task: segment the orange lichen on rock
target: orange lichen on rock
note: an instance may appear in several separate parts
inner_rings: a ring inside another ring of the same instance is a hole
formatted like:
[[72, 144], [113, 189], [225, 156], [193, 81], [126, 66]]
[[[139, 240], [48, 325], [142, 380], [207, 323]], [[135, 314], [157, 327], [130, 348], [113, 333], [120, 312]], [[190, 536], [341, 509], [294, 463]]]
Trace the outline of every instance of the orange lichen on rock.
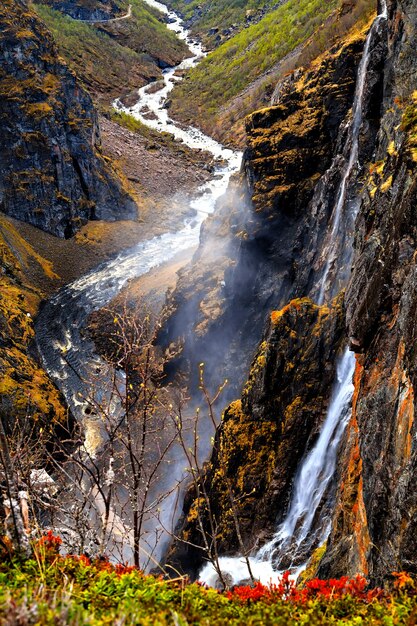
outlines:
[[60, 394], [40, 365], [30, 353], [30, 347], [35, 335], [33, 320], [43, 294], [33, 284], [34, 277], [43, 274], [46, 282], [57, 278], [49, 262], [41, 258], [19, 234], [12, 224], [4, 218], [0, 218], [0, 250], [3, 272], [0, 276], [0, 340], [3, 347], [0, 356], [0, 395], [1, 405], [0, 409], [5, 420], [9, 423], [19, 418], [45, 422], [49, 424], [66, 422], [67, 414]]
[[412, 428], [414, 421], [414, 391], [412, 383], [404, 367], [404, 361], [405, 345], [403, 341], [400, 341], [396, 363], [390, 381], [398, 395], [396, 415], [395, 446], [395, 452], [397, 463], [404, 465], [410, 459], [412, 446]]

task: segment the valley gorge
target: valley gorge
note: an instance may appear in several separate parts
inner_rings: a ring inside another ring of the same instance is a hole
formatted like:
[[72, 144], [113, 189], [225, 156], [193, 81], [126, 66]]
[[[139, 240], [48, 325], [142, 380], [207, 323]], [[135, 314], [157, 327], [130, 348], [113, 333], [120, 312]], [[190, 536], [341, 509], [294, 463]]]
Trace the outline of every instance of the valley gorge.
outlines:
[[[28, 440], [48, 441], [35, 466], [45, 468], [58, 486], [57, 520], [32, 494], [41, 526], [62, 535], [67, 554], [76, 533], [68, 520], [77, 500], [87, 510], [84, 551], [90, 559], [110, 556], [110, 562], [129, 563], [166, 578], [184, 576], [220, 590], [259, 583], [279, 585], [284, 572], [303, 581], [364, 576], [372, 587], [389, 585], [395, 571], [417, 577], [416, 427], [414, 421], [417, 356], [416, 183], [417, 141], [417, 8], [413, 0], [386, 0], [352, 3], [341, 0], [319, 10], [307, 3], [245, 3], [245, 10], [206, 3], [120, 1], [34, 2], [5, 0], [0, 9], [0, 250], [0, 416], [15, 459], [17, 425], [28, 424]], [[267, 34], [272, 25], [287, 35], [270, 67], [261, 56], [273, 54]], [[223, 54], [232, 67], [246, 62], [238, 88], [231, 73], [227, 89], [217, 69], [223, 67]], [[110, 56], [94, 61], [90, 46], [81, 47], [82, 38], [111, 49]], [[121, 89], [121, 70], [101, 72], [112, 56], [130, 75]], [[33, 460], [16, 481], [30, 485]], [[82, 468], [82, 477], [72, 492], [65, 483]], [[242, 40], [253, 35], [255, 43], [242, 52]], [[150, 370], [143, 375], [144, 353]], [[190, 111], [182, 109], [188, 92]], [[126, 345], [137, 350], [130, 360]], [[140, 327], [139, 344], [131, 343]]]

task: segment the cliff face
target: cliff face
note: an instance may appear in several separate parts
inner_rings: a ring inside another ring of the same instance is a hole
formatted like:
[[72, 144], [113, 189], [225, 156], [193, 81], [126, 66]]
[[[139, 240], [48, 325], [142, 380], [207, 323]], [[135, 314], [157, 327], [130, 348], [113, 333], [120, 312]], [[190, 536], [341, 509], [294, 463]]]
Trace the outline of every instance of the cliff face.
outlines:
[[321, 567], [322, 575], [364, 571], [375, 581], [380, 581], [391, 570], [417, 572], [417, 498], [415, 487], [417, 464], [414, 390], [416, 385], [417, 269], [416, 263], [417, 221], [415, 209], [417, 199], [416, 170], [417, 107], [415, 46], [417, 42], [417, 10], [412, 0], [390, 0], [389, 5], [389, 47], [384, 72], [384, 105], [381, 125], [357, 223], [356, 254], [352, 276], [346, 296], [347, 322], [352, 344], [358, 352], [353, 415], [339, 465], [339, 492], [329, 546]]
[[[348, 191], [348, 206], [358, 205], [353, 268], [345, 297], [347, 331], [357, 359], [352, 414], [341, 447], [334, 484], [335, 496], [331, 535], [318, 573], [324, 577], [365, 573], [378, 584], [394, 570], [417, 572], [417, 498], [414, 487], [417, 465], [414, 387], [416, 383], [417, 270], [416, 265], [417, 220], [416, 215], [417, 112], [416, 67], [417, 11], [412, 0], [391, 0], [388, 4], [389, 19], [377, 31], [372, 46], [366, 83], [356, 176]], [[327, 87], [310, 90], [304, 78], [296, 76], [278, 90], [278, 106], [256, 113], [248, 120], [249, 148], [245, 163], [256, 215], [245, 232], [236, 265], [247, 263], [254, 240], [266, 255], [258, 263], [250, 278], [268, 290], [269, 298], [254, 300], [267, 308], [274, 300], [283, 302], [296, 295], [317, 294], [316, 284], [327, 251], [322, 242], [341, 177], [344, 132], [343, 115], [335, 116], [328, 133], [318, 132], [319, 101]], [[256, 356], [241, 400], [227, 409], [217, 435], [218, 448], [223, 447], [223, 460], [215, 450], [207, 470], [220, 527], [220, 544], [225, 553], [239, 550], [229, 517], [220, 478], [228, 476], [238, 497], [244, 542], [249, 549], [260, 539], [262, 544], [273, 526], [272, 509], [277, 524], [284, 516], [297, 465], [311, 444], [311, 436], [319, 426], [326, 403], [325, 390], [315, 376], [305, 370], [306, 360], [322, 358], [312, 352], [306, 357], [314, 337], [308, 314], [293, 335], [305, 337], [294, 353], [290, 344], [284, 345], [286, 329], [270, 326]], [[286, 417], [292, 404], [308, 408], [314, 426], [307, 433], [296, 419], [294, 431]], [[181, 530], [197, 544], [193, 494], [188, 493]], [[331, 354], [341, 337], [323, 329], [324, 337], [336, 343], [330, 348], [326, 343], [324, 363], [333, 363]], [[329, 145], [324, 138], [333, 137], [341, 156], [329, 166]], [[334, 284], [343, 283], [350, 270], [350, 261]], [[277, 401], [277, 389], [285, 391], [286, 408]], [[184, 563], [182, 548], [175, 546], [174, 557]], [[293, 302], [282, 310], [284, 321], [294, 308]], [[311, 110], [300, 105], [304, 98], [315, 103]], [[278, 367], [283, 358], [290, 369], [294, 362], [294, 372]], [[269, 520], [265, 515], [264, 501], [271, 505]], [[263, 431], [266, 416], [276, 416]], [[343, 236], [352, 236], [347, 227]], [[318, 86], [320, 74], [314, 74]], [[279, 351], [270, 348], [279, 345]]]
[[282, 307], [293, 298], [308, 296], [315, 284], [314, 260], [326, 229], [332, 207], [331, 201], [320, 203], [315, 199], [324, 178], [328, 182], [333, 199], [340, 176], [340, 168], [323, 177], [346, 138], [344, 125], [352, 105], [356, 74], [364, 39], [364, 32], [353, 34], [349, 43], [334, 48], [314, 69], [296, 77], [291, 90], [281, 96], [279, 105], [255, 113], [247, 120], [248, 148], [244, 157], [244, 171], [203, 231], [201, 244], [192, 265], [181, 273], [178, 287], [169, 300], [170, 315], [163, 340], [166, 346], [175, 343], [183, 345], [180, 365], [184, 368], [184, 361], [194, 373], [200, 360], [206, 361], [208, 381], [213, 387], [232, 371], [234, 379], [229, 384], [231, 399], [238, 396], [253, 354], [271, 310]]
[[0, 40], [0, 211], [61, 237], [70, 237], [88, 219], [135, 219], [137, 212], [135, 204], [100, 152], [100, 137], [96, 114], [90, 97], [78, 84], [74, 75], [59, 58], [52, 37], [37, 17], [21, 1], [5, 0], [0, 7], [0, 25], [2, 34]]
[[1, 262], [0, 285], [0, 414], [4, 424], [10, 429], [17, 422], [29, 424], [28, 433], [33, 423], [41, 426], [66, 423], [67, 413], [60, 394], [39, 365], [34, 350], [34, 337], [35, 333], [33, 320], [43, 295], [39, 285], [48, 283], [53, 285], [57, 277], [54, 273], [50, 263], [41, 258], [19, 234], [15, 228], [4, 216], [0, 216], [0, 254]]
[[122, 15], [125, 7], [127, 11], [127, 5], [123, 2], [116, 0], [43, 0], [42, 4], [47, 4], [53, 8], [62, 12], [74, 19], [85, 20], [104, 20], [114, 18]]
[[[233, 554], [240, 550], [229, 493], [233, 492], [235, 512], [239, 519], [240, 532], [248, 551], [263, 544], [272, 534], [284, 517], [288, 507], [292, 481], [301, 459], [314, 443], [325, 415], [328, 401], [328, 390], [333, 380], [336, 355], [344, 341], [344, 314], [341, 297], [330, 306], [319, 307], [306, 298], [292, 301], [281, 310], [272, 312], [268, 329], [253, 360], [249, 378], [244, 388], [241, 400], [233, 402], [226, 410], [216, 436], [214, 452], [206, 469], [204, 479], [210, 490], [211, 512], [217, 523], [216, 540], [220, 554]], [[196, 522], [195, 512], [199, 506], [193, 488], [187, 495], [184, 506], [185, 514], [181, 523], [181, 538], [190, 543], [176, 545], [170, 556], [170, 562], [180, 569], [196, 574], [203, 563], [203, 552], [195, 547], [201, 543], [201, 532]], [[204, 525], [209, 528], [207, 513], [204, 509], [202, 516]]]

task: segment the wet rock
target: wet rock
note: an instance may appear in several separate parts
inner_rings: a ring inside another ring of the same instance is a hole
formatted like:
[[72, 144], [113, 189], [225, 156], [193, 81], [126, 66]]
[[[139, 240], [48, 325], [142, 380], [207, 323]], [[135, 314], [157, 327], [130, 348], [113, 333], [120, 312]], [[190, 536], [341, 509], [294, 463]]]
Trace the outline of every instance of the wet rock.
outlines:
[[346, 295], [347, 319], [352, 346], [360, 353], [355, 381], [354, 409], [339, 466], [339, 489], [331, 536], [319, 573], [323, 576], [364, 572], [376, 583], [382, 583], [393, 570], [417, 573], [417, 500], [415, 486], [417, 467], [415, 408], [415, 393], [417, 366], [416, 336], [417, 320], [417, 222], [415, 208], [417, 202], [416, 165], [416, 72], [417, 12], [412, 0], [389, 0], [388, 52], [384, 64], [383, 113], [372, 162], [366, 174], [367, 183], [357, 221], [355, 258], [352, 276]]
[[[317, 307], [309, 299], [294, 300], [281, 310], [271, 313], [269, 327], [252, 363], [249, 378], [244, 388], [241, 400], [233, 402], [226, 410], [216, 436], [214, 451], [207, 467], [204, 479], [210, 487], [210, 498], [212, 513], [218, 524], [216, 537], [220, 553], [225, 555], [241, 552], [232, 515], [228, 484], [232, 491], [241, 533], [248, 551], [255, 548], [260, 536], [266, 541], [286, 514], [293, 480], [300, 460], [314, 443], [325, 415], [334, 372], [335, 357], [344, 340], [344, 315], [341, 297], [330, 307]], [[186, 497], [184, 508], [185, 513], [180, 525], [180, 536], [189, 543], [176, 542], [169, 557], [171, 563], [195, 576], [203, 561], [204, 552], [192, 546], [202, 544], [201, 533], [197, 523], [195, 494], [192, 487]], [[208, 533], [210, 529], [203, 510], [202, 514]]]

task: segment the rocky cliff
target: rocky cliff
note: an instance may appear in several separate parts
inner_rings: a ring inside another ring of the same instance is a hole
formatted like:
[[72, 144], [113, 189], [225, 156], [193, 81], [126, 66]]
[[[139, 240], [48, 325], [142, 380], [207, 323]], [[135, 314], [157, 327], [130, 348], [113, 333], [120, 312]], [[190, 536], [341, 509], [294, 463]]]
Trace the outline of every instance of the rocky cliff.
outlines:
[[13, 224], [5, 216], [0, 216], [0, 256], [1, 260], [0, 289], [0, 415], [5, 425], [10, 428], [20, 420], [28, 425], [28, 433], [34, 423], [45, 429], [45, 423], [49, 429], [52, 424], [66, 423], [67, 413], [61, 395], [39, 365], [34, 344], [35, 329], [33, 321], [43, 294], [41, 285], [54, 285], [57, 278], [50, 263], [42, 258], [19, 233]]
[[2, 34], [0, 38], [0, 210], [9, 215], [32, 224], [60, 237], [70, 237], [88, 219], [134, 219], [137, 212], [136, 205], [100, 152], [100, 135], [95, 111], [90, 97], [78, 84], [76, 78], [59, 57], [52, 37], [42, 23], [22, 0], [5, 0], [0, 7], [0, 24]]
[[389, 13], [388, 52], [384, 67], [384, 94], [381, 127], [375, 146], [375, 151], [367, 173], [367, 182], [357, 222], [356, 252], [352, 276], [346, 295], [347, 323], [352, 345], [358, 353], [353, 414], [339, 464], [339, 492], [329, 545], [320, 570], [323, 575], [364, 571], [372, 580], [380, 582], [391, 570], [417, 572], [416, 532], [417, 524], [417, 500], [414, 485], [417, 463], [414, 389], [416, 384], [417, 267], [416, 258], [417, 224], [415, 210], [417, 195], [416, 179], [417, 93], [415, 48], [417, 40], [417, 10], [413, 0], [392, 0], [388, 3]]
[[127, 11], [128, 4], [120, 0], [43, 0], [42, 3], [47, 5], [68, 15], [74, 19], [90, 21], [95, 20], [103, 20], [115, 18], [124, 14], [124, 8]]
[[[328, 390], [333, 381], [336, 356], [345, 339], [343, 301], [341, 296], [331, 307], [319, 307], [306, 298], [292, 301], [281, 310], [271, 312], [269, 326], [253, 360], [249, 378], [243, 390], [242, 399], [234, 402], [226, 410], [216, 436], [213, 454], [205, 470], [203, 479], [210, 491], [211, 514], [216, 520], [216, 541], [220, 554], [233, 554], [240, 550], [233, 514], [238, 515], [240, 531], [248, 552], [261, 545], [273, 534], [277, 524], [281, 522], [288, 507], [292, 482], [301, 459], [317, 438], [328, 405]], [[182, 539], [170, 554], [170, 562], [178, 568], [195, 576], [203, 563], [203, 551], [197, 548], [201, 541], [201, 530], [195, 513], [199, 506], [192, 488], [187, 495], [184, 507], [185, 514], [180, 523]], [[200, 511], [203, 525], [208, 529], [209, 523], [207, 509]], [[230, 490], [233, 495], [234, 507], [230, 500]]]
[[[353, 269], [345, 297], [347, 331], [357, 356], [352, 413], [340, 451], [334, 486], [336, 492], [331, 535], [318, 572], [324, 577], [363, 573], [379, 584], [392, 570], [417, 572], [416, 545], [417, 501], [413, 487], [417, 462], [414, 393], [416, 370], [415, 330], [417, 305], [416, 280], [416, 185], [417, 107], [415, 47], [417, 34], [417, 11], [411, 0], [391, 0], [388, 4], [388, 24], [383, 22], [371, 42], [370, 61], [364, 95], [364, 117], [359, 140], [359, 160], [348, 194], [347, 206], [358, 205]], [[249, 143], [245, 164], [257, 219], [251, 221], [256, 227], [246, 230], [235, 267], [246, 262], [252, 270], [251, 282], [270, 286], [262, 307], [308, 293], [317, 296], [316, 285], [327, 250], [323, 241], [340, 179], [346, 127], [343, 113], [327, 119], [334, 122], [325, 134], [316, 119], [322, 114], [318, 104], [330, 86], [337, 106], [338, 98], [326, 75], [320, 88], [320, 68], [315, 73], [295, 78], [278, 88], [279, 105], [253, 115], [248, 121]], [[316, 334], [310, 328], [310, 311], [294, 334], [294, 339], [305, 333], [303, 344], [293, 351], [291, 346], [280, 343], [287, 336], [283, 327], [274, 328], [272, 320], [252, 364], [252, 371], [241, 400], [226, 409], [216, 440], [223, 457], [214, 452], [206, 471], [219, 524], [219, 539], [222, 549], [227, 553], [239, 550], [220, 479], [227, 475], [237, 495], [245, 547], [251, 550], [258, 540], [265, 541], [274, 515], [276, 524], [283, 518], [298, 463], [308, 449], [327, 401], [321, 383], [305, 372], [305, 348], [309, 349]], [[187, 495], [181, 529], [186, 539], [198, 544], [193, 509], [196, 505], [192, 492]], [[298, 425], [293, 432], [287, 415], [293, 401], [306, 409], [314, 425], [309, 435]], [[250, 246], [256, 238], [265, 258], [258, 254], [256, 271], [250, 261]], [[276, 385], [286, 390], [287, 407], [276, 404]], [[339, 63], [356, 65], [351, 48], [346, 55], [335, 55]], [[333, 282], [336, 286], [346, 281], [351, 270], [350, 263]], [[183, 564], [184, 548], [176, 544], [172, 558]], [[276, 316], [285, 321], [295, 306], [293, 302]], [[329, 147], [334, 144], [339, 153], [329, 166]], [[274, 332], [284, 352], [273, 352]], [[302, 101], [314, 102], [312, 109], [300, 107], [299, 93]], [[265, 516], [264, 499], [271, 505], [269, 522]], [[276, 418], [263, 430], [266, 415]], [[333, 362], [327, 345], [325, 363]], [[306, 401], [304, 386], [314, 394]], [[326, 143], [325, 138], [334, 136], [336, 144]], [[282, 358], [289, 369], [278, 369]], [[316, 392], [321, 399], [318, 405], [313, 398]], [[239, 292], [233, 294], [239, 304]], [[331, 63], [331, 55], [323, 63]]]

